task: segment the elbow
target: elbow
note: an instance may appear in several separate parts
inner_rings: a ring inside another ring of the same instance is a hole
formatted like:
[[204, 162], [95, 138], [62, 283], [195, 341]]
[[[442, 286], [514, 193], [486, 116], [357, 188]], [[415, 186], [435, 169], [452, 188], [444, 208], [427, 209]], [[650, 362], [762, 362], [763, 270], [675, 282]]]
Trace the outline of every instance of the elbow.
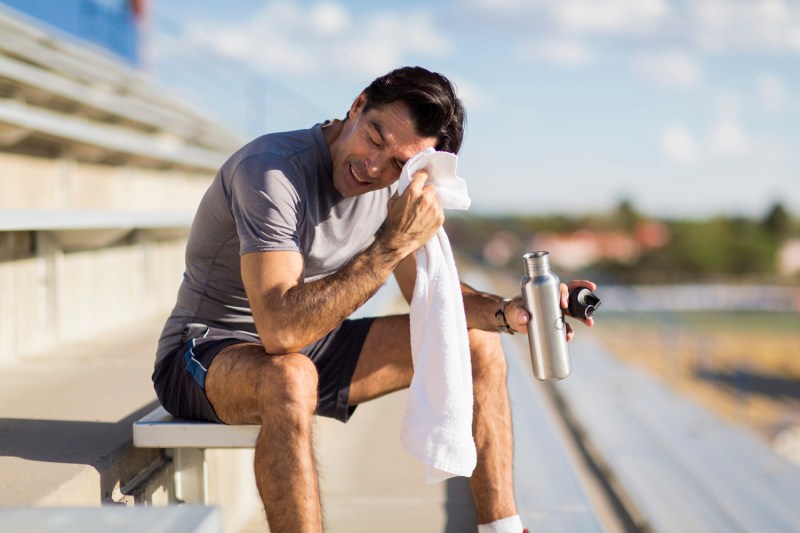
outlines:
[[261, 341], [266, 353], [270, 355], [281, 355], [293, 353], [297, 353], [306, 344], [294, 334], [288, 331], [275, 328], [258, 328]]
[[262, 344], [266, 353], [270, 355], [282, 355], [291, 353], [295, 353], [307, 344], [290, 321], [286, 320], [285, 313], [281, 310], [261, 309], [253, 309], [253, 314], [257, 331]]

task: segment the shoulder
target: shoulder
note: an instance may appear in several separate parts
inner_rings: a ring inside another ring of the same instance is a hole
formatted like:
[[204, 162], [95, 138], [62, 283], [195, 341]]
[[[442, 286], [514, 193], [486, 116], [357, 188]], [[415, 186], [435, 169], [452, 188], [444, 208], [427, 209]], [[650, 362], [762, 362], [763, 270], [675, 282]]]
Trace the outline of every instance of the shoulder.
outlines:
[[229, 179], [234, 180], [255, 180], [259, 182], [270, 179], [287, 181], [297, 188], [302, 188], [308, 173], [314, 171], [314, 167], [319, 165], [317, 156], [318, 148], [314, 133], [314, 128], [310, 129], [268, 134], [255, 139], [236, 152], [223, 166]]

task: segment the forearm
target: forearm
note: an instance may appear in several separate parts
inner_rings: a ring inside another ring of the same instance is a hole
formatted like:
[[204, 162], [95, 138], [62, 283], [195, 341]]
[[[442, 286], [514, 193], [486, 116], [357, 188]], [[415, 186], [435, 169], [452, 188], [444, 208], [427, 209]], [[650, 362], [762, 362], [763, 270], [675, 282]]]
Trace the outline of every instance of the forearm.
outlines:
[[269, 353], [286, 353], [295, 351], [319, 339], [336, 327], [361, 306], [381, 287], [402, 257], [400, 252], [389, 245], [380, 236], [366, 249], [355, 257], [340, 270], [322, 279], [294, 286], [283, 294], [277, 307], [281, 312], [271, 313], [269, 326], [258, 330], [269, 330], [276, 340], [262, 339]]
[[467, 323], [468, 328], [489, 331], [497, 331], [497, 323], [495, 314], [502, 299], [502, 297], [477, 290], [462, 282], [461, 287]]
[[260, 268], [247, 260], [247, 273], [243, 267], [243, 278], [250, 281], [245, 283], [259, 334], [268, 353], [286, 353], [293, 352], [317, 340], [336, 327], [373, 295], [403, 259], [433, 237], [445, 218], [432, 187], [425, 187], [427, 172], [418, 171], [402, 195], [394, 195], [387, 204], [388, 213], [382, 228], [371, 245], [334, 274], [313, 282], [305, 283], [301, 280], [302, 264], [290, 265], [276, 280], [265, 278], [267, 272], [281, 268]]

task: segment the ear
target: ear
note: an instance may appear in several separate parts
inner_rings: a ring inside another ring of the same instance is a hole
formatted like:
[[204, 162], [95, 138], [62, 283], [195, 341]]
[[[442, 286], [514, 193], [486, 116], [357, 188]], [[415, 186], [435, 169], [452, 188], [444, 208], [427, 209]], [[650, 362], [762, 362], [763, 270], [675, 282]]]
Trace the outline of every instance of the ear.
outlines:
[[362, 92], [354, 101], [351, 106], [348, 116], [351, 118], [356, 114], [361, 111], [366, 103], [367, 99], [366, 95]]

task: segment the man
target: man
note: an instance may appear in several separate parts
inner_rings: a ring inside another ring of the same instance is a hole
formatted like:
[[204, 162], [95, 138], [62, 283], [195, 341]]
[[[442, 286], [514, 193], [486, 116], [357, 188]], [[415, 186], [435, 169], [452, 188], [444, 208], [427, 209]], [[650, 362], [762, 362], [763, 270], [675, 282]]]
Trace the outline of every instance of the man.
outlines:
[[[221, 168], [198, 208], [186, 250], [186, 269], [176, 305], [162, 332], [153, 379], [161, 403], [176, 416], [234, 424], [257, 424], [262, 427], [255, 448], [255, 477], [272, 532], [322, 531], [322, 517], [311, 435], [314, 413], [346, 421], [358, 404], [410, 385], [412, 370], [408, 315], [354, 320], [347, 317], [366, 302], [393, 272], [406, 299], [410, 301], [415, 279], [414, 251], [431, 239], [445, 219], [424, 171], [418, 172], [403, 195], [394, 193], [403, 163], [427, 147], [458, 153], [463, 135], [464, 109], [447, 78], [418, 67], [406, 67], [378, 78], [355, 99], [344, 120], [333, 120], [306, 130], [261, 136], [238, 151]], [[474, 382], [474, 435], [479, 461], [470, 482], [480, 523], [519, 524], [513, 495], [511, 420], [505, 382], [506, 366], [497, 328], [524, 331], [528, 317], [518, 298], [510, 301], [463, 286]]]

